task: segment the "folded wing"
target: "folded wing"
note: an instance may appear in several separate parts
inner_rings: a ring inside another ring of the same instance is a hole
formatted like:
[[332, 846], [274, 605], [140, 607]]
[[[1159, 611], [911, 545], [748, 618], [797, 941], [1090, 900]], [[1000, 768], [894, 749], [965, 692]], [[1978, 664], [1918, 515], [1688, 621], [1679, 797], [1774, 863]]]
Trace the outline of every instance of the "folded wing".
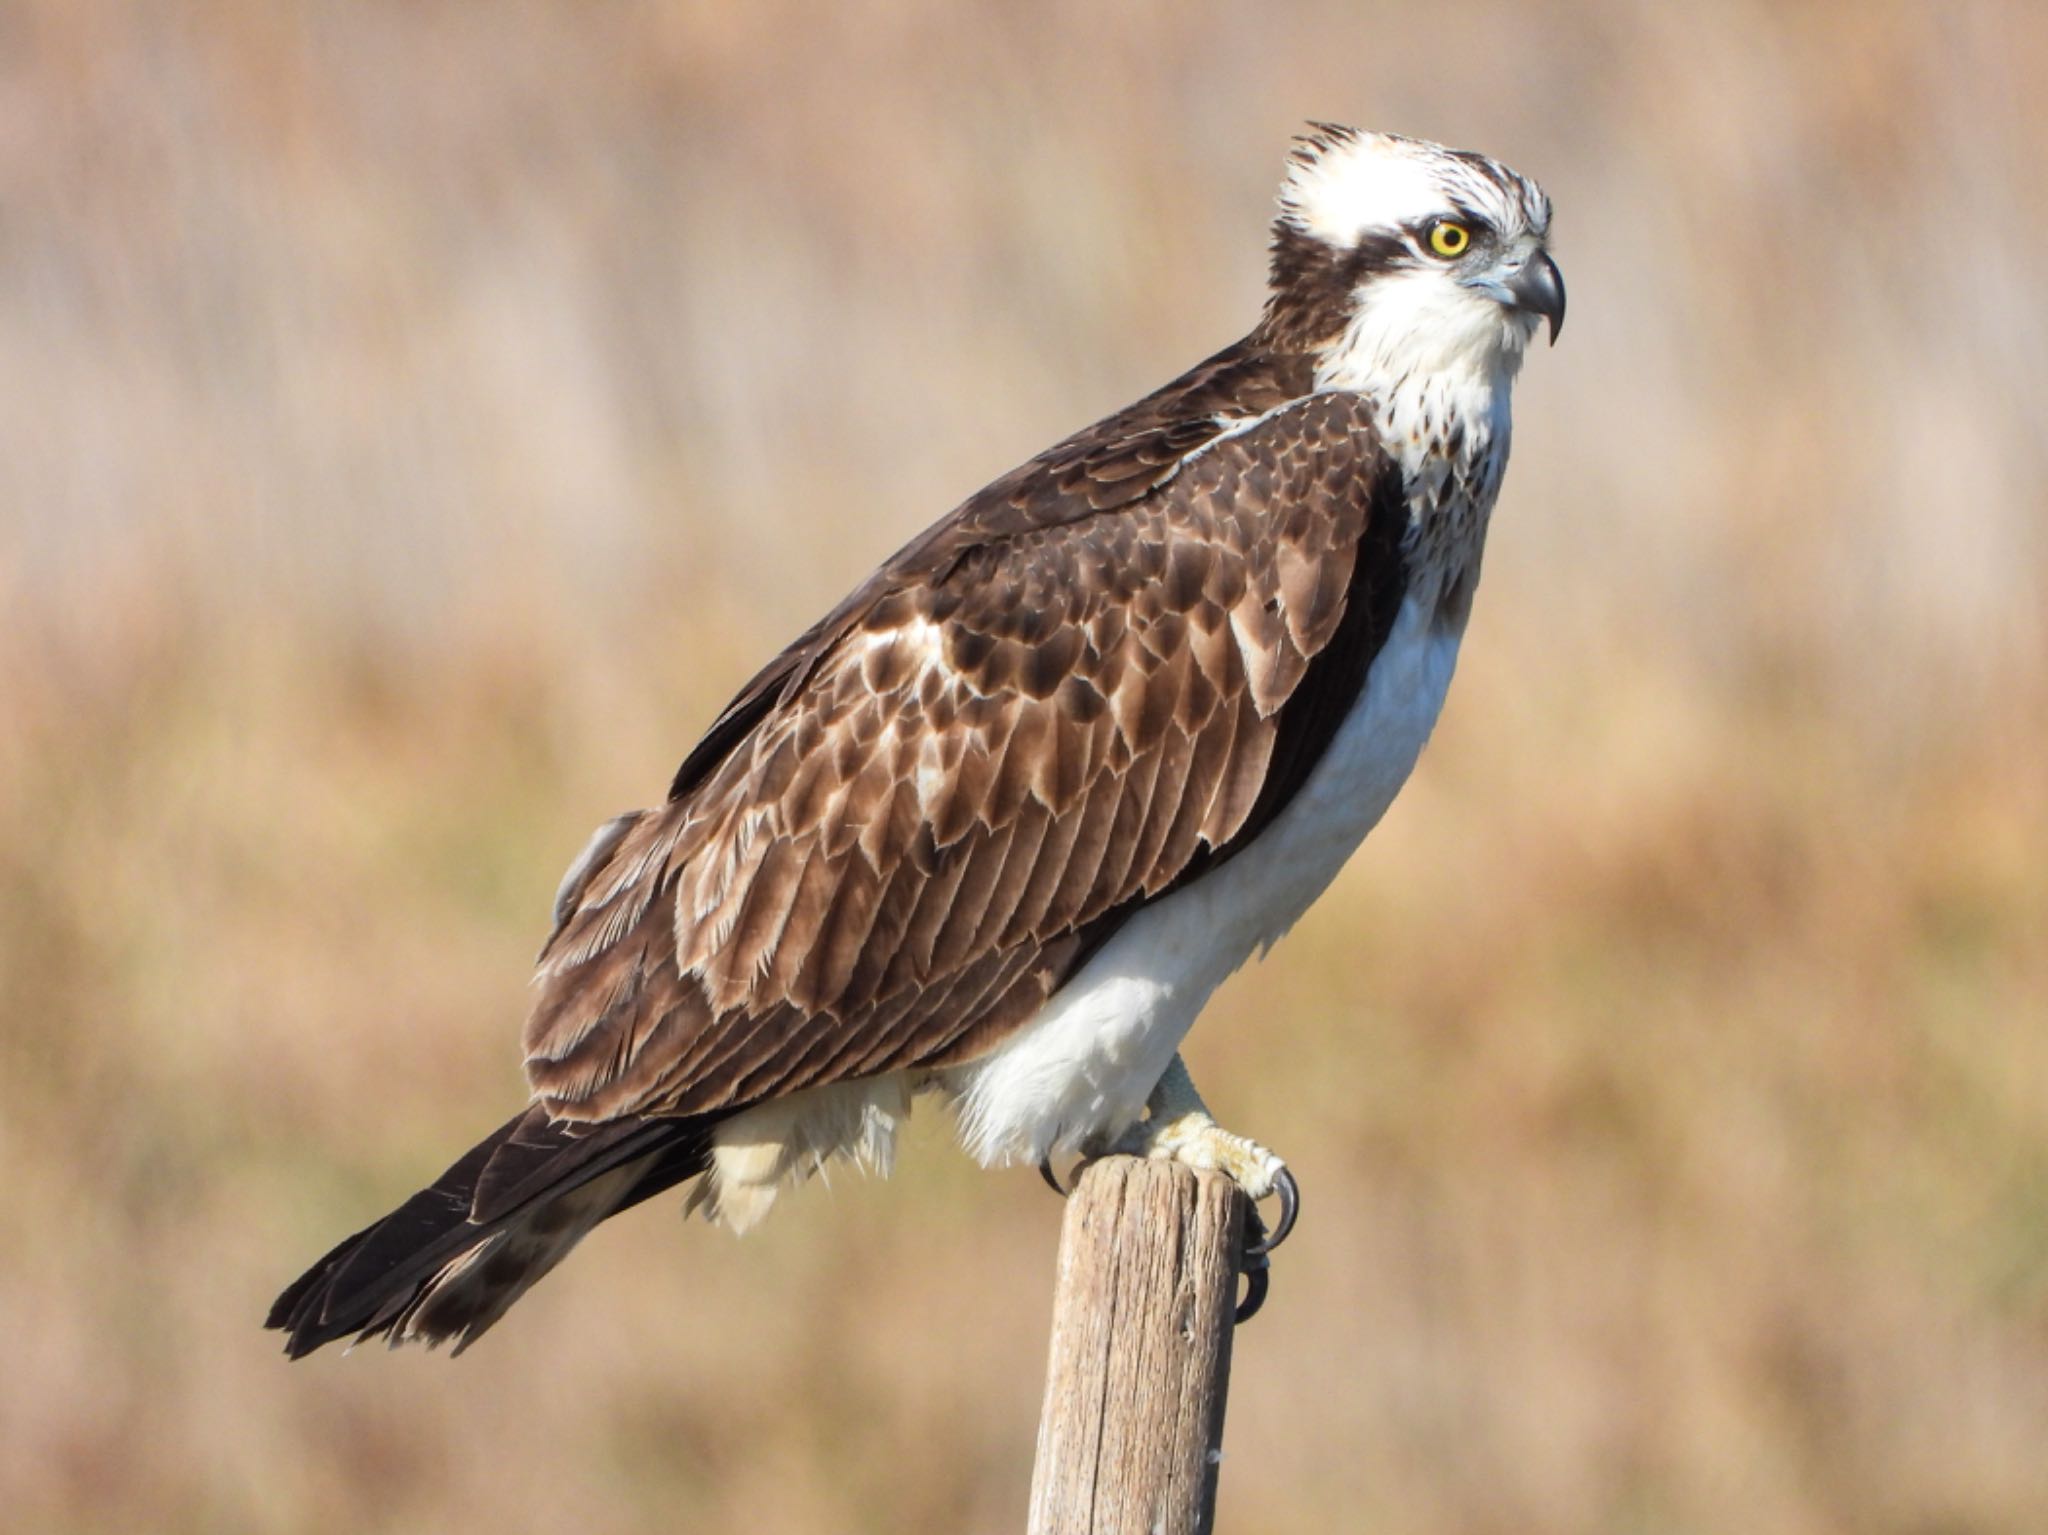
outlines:
[[1353, 701], [1399, 602], [1404, 501], [1358, 398], [1318, 393], [1242, 418], [1212, 413], [1099, 428], [998, 483], [908, 548], [750, 685], [689, 760], [668, 804], [607, 826], [565, 885], [526, 1036], [528, 1077], [547, 1112], [572, 1123], [724, 1111], [824, 1083], [975, 1058], [1029, 1018], [1078, 963], [1139, 907], [1227, 857], [1297, 790]]

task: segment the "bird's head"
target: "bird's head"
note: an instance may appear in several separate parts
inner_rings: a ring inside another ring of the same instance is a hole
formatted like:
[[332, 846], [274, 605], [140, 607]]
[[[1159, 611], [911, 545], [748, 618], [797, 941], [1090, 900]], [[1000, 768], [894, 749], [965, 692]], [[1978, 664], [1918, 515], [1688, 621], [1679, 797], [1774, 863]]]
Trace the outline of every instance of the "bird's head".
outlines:
[[1372, 390], [1424, 374], [1465, 374], [1490, 385], [1511, 380], [1540, 321], [1548, 320], [1553, 342], [1564, 319], [1565, 295], [1561, 275], [1546, 249], [1551, 210], [1548, 196], [1530, 179], [1485, 156], [1414, 139], [1321, 124], [1299, 141], [1290, 158], [1274, 229], [1270, 295], [1264, 327], [1273, 343], [1316, 355], [1319, 383]]

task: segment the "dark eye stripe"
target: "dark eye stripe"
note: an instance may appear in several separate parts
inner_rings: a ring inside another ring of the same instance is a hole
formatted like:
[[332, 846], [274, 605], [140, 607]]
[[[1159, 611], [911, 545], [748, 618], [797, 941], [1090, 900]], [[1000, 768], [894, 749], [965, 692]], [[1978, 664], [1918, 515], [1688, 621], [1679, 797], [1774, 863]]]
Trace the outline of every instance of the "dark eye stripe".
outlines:
[[1346, 286], [1353, 286], [1374, 272], [1386, 270], [1416, 251], [1413, 239], [1404, 233], [1368, 234], [1360, 238], [1345, 260], [1343, 276]]
[[1394, 231], [1365, 233], [1343, 258], [1339, 276], [1343, 286], [1353, 287], [1368, 277], [1411, 259], [1439, 263], [1447, 260], [1430, 249], [1429, 231], [1446, 218], [1465, 224], [1471, 237], [1460, 257], [1497, 237], [1494, 225], [1483, 216], [1470, 212], [1466, 205], [1454, 202], [1448, 211]]

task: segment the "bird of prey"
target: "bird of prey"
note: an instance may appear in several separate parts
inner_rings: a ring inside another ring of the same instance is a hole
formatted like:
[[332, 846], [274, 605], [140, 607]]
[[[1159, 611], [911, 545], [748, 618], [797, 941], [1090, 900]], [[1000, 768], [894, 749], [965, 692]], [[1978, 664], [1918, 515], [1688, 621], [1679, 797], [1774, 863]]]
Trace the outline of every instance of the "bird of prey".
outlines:
[[284, 1292], [268, 1318], [295, 1358], [344, 1335], [467, 1346], [603, 1219], [683, 1183], [690, 1208], [738, 1230], [756, 1223], [785, 1188], [839, 1157], [884, 1170], [915, 1096], [950, 1100], [966, 1150], [989, 1166], [1122, 1150], [1224, 1171], [1256, 1199], [1295, 1188], [1279, 1156], [1213, 1122], [1177, 1051], [1212, 990], [1298, 919], [1382, 815], [1417, 761], [1450, 683], [1509, 449], [1511, 385], [1539, 323], [1562, 324], [1565, 289], [1547, 248], [1551, 204], [1533, 181], [1482, 154], [1319, 123], [1291, 151], [1271, 233], [1270, 294], [1251, 333], [1138, 402], [1063, 440], [978, 492], [905, 546], [747, 683], [681, 763], [663, 803], [602, 825], [560, 884], [523, 1040], [532, 1102], [399, 1209], [341, 1243]]

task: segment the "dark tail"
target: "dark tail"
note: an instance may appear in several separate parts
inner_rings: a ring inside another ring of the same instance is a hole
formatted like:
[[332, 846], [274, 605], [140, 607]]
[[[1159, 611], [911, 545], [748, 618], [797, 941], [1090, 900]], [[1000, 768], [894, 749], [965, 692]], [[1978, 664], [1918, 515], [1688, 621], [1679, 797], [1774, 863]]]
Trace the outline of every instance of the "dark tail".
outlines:
[[600, 1126], [560, 1127], [537, 1105], [501, 1127], [395, 1211], [339, 1244], [282, 1293], [268, 1315], [266, 1326], [287, 1332], [286, 1352], [295, 1359], [339, 1338], [387, 1336], [392, 1344], [417, 1341], [433, 1346], [452, 1340], [458, 1353], [499, 1319], [514, 1301], [602, 1220], [707, 1169], [712, 1119], [647, 1119]]

